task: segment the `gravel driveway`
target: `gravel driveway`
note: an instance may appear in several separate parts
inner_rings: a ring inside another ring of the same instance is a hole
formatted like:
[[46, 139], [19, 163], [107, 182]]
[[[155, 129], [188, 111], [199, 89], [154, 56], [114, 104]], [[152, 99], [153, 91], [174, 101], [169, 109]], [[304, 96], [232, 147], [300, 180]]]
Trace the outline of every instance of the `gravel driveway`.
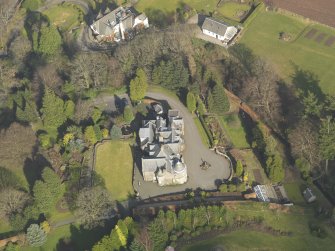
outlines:
[[[185, 184], [176, 186], [160, 187], [155, 183], [149, 182], [144, 182], [139, 170], [135, 168], [134, 183], [134, 187], [140, 194], [140, 198], [146, 198], [164, 194], [182, 191], [186, 189], [195, 189], [199, 188], [208, 189], [208, 190], [217, 188], [216, 184], [217, 180], [228, 179], [230, 174], [229, 162], [223, 157], [218, 155], [213, 151], [210, 150], [205, 146], [203, 144], [193, 119], [194, 117], [182, 103], [172, 98], [160, 93], [148, 92], [146, 97], [167, 102], [172, 109], [178, 109], [183, 117], [185, 125], [185, 143], [186, 147], [183, 156], [188, 169], [188, 182]], [[205, 171], [200, 168], [203, 159], [211, 164], [211, 167]], [[140, 181], [140, 186], [138, 185]]]

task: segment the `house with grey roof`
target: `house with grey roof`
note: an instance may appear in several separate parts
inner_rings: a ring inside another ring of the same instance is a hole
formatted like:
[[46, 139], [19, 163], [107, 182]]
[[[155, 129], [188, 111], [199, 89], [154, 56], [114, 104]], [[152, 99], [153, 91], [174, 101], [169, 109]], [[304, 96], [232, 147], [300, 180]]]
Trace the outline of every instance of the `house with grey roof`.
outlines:
[[221, 43], [227, 44], [233, 39], [236, 34], [237, 34], [238, 30], [236, 27], [229, 24], [223, 21], [219, 20], [209, 17], [207, 17], [204, 21], [201, 28], [202, 28], [202, 32], [206, 35], [210, 36], [219, 40], [223, 42]]
[[143, 152], [143, 155], [141, 160], [143, 177], [145, 181], [156, 182], [161, 186], [167, 185], [180, 184], [187, 182], [187, 168], [184, 162], [181, 154], [184, 148], [184, 142], [183, 138], [184, 132], [184, 122], [178, 110], [168, 110], [167, 119], [157, 115], [156, 120], [144, 120], [142, 128], [139, 131], [139, 136], [141, 148]]
[[148, 28], [149, 24], [147, 16], [143, 13], [138, 15], [133, 9], [129, 8], [124, 8], [121, 6], [105, 15], [101, 17], [98, 16], [98, 18], [95, 22], [90, 25], [91, 30], [92, 30], [98, 41], [102, 41], [102, 40], [114, 42], [120, 42], [120, 41], [132, 38], [137, 31], [144, 28]]

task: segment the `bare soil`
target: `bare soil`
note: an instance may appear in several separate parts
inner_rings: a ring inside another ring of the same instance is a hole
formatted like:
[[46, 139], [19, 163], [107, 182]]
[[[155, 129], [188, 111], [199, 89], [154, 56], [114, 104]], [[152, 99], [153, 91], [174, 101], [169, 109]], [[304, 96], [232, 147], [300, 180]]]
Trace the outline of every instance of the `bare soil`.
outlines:
[[330, 26], [335, 27], [335, 20], [334, 16], [335, 10], [335, 0], [294, 0], [270, 0], [275, 6], [289, 11], [311, 19], [316, 21]]
[[333, 36], [329, 37], [325, 42], [325, 45], [330, 47], [331, 46], [335, 43], [335, 36]]
[[318, 30], [313, 28], [314, 29], [312, 29], [307, 33], [306, 33], [305, 37], [309, 39], [312, 39], [314, 37]]
[[322, 33], [320, 33], [315, 39], [316, 42], [321, 43], [327, 35], [328, 34]]

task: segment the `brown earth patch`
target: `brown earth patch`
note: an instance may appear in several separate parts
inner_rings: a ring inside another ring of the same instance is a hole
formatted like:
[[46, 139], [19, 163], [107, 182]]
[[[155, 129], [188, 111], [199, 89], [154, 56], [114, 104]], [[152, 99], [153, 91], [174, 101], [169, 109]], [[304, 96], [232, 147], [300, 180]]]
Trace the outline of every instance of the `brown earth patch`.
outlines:
[[315, 39], [316, 42], [321, 43], [327, 35], [328, 34], [322, 33], [320, 33]]
[[312, 39], [317, 32], [319, 30], [312, 28], [314, 29], [309, 30], [305, 35], [304, 37], [310, 39]]
[[331, 46], [335, 43], [335, 36], [333, 36], [329, 37], [325, 42], [325, 45], [330, 47]]
[[316, 21], [330, 26], [335, 27], [335, 20], [334, 16], [335, 10], [335, 0], [294, 0], [270, 0], [275, 6], [289, 11], [311, 19]]

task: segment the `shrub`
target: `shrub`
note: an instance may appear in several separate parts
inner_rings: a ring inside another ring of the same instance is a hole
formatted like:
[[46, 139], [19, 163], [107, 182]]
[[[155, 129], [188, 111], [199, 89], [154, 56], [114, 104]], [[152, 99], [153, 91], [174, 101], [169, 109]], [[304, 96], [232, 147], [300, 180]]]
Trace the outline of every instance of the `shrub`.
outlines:
[[39, 225], [35, 224], [31, 224], [27, 230], [26, 238], [30, 246], [35, 247], [39, 247], [43, 245], [46, 241], [46, 234], [42, 228]]
[[111, 130], [110, 132], [111, 138], [112, 139], [120, 139], [122, 136], [122, 132], [121, 128], [116, 125], [114, 125]]
[[123, 117], [126, 123], [130, 124], [133, 120], [134, 119], [134, 115], [132, 110], [130, 106], [128, 106], [130, 105], [126, 106], [123, 113]]
[[228, 185], [226, 184], [222, 184], [222, 186], [221, 184], [219, 188], [220, 192], [224, 193], [228, 192]]

